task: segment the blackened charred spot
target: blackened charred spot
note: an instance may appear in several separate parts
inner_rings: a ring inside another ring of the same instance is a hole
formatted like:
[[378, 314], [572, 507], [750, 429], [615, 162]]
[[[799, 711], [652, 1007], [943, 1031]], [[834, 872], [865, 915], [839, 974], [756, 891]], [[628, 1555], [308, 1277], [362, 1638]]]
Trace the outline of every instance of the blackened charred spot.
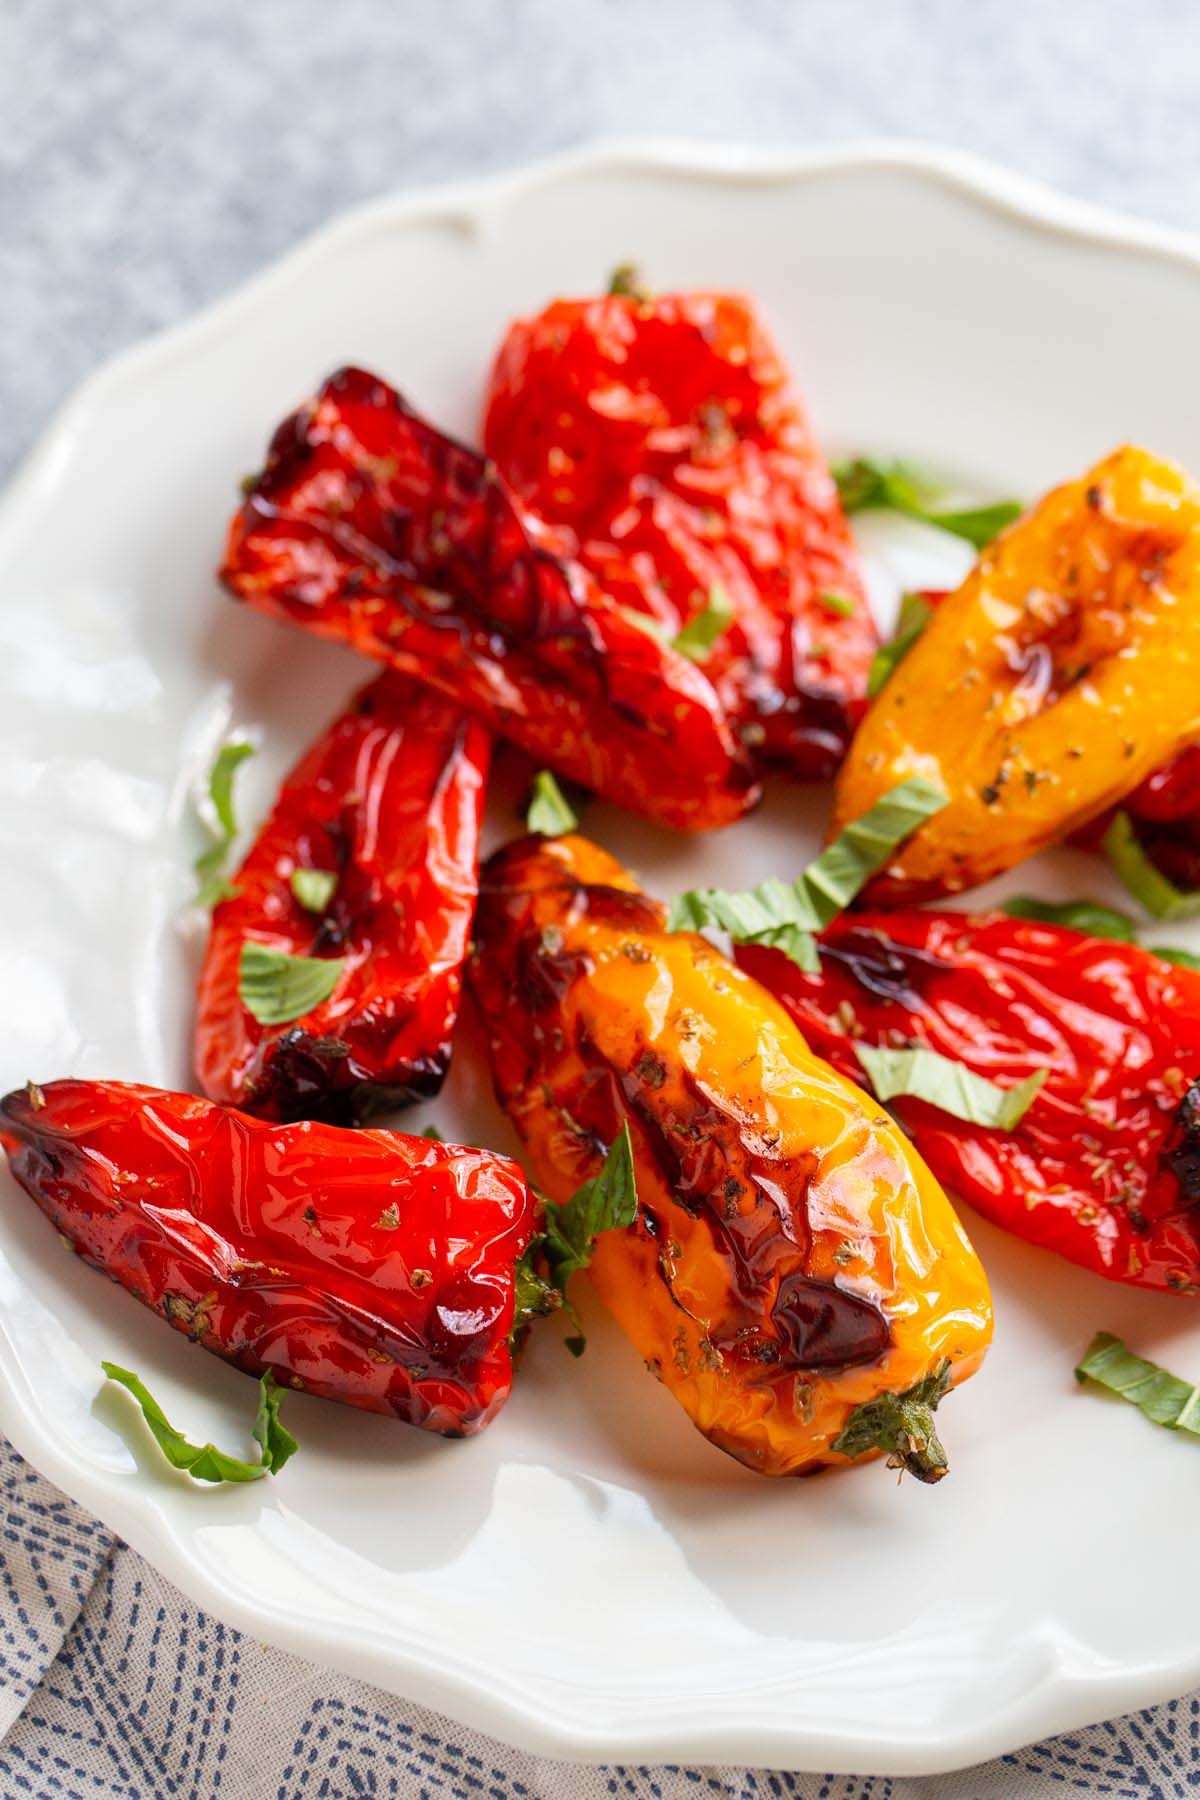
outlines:
[[[746, 1312], [764, 1318], [767, 1294], [775, 1293], [769, 1316], [771, 1331], [753, 1326], [739, 1338], [736, 1355], [769, 1365], [784, 1361], [796, 1370], [848, 1367], [876, 1360], [890, 1345], [889, 1323], [874, 1303], [792, 1267], [779, 1279], [781, 1252], [790, 1261], [808, 1249], [790, 1233], [806, 1228], [805, 1194], [815, 1169], [815, 1157], [786, 1157], [747, 1148], [743, 1126], [709, 1099], [692, 1075], [684, 1074], [685, 1102], [666, 1105], [658, 1089], [641, 1079], [637, 1067], [623, 1073], [611, 1067], [581, 1034], [579, 1054], [593, 1065], [586, 1080], [597, 1084], [585, 1116], [594, 1116], [592, 1108], [631, 1112], [643, 1126], [642, 1142], [654, 1159], [675, 1204], [692, 1218], [707, 1218], [726, 1257], [732, 1283]], [[786, 1230], [778, 1206], [768, 1197], [771, 1186], [786, 1194], [790, 1220]], [[746, 1152], [743, 1168], [747, 1181], [729, 1165], [730, 1146]], [[762, 1130], [755, 1135], [762, 1145], [771, 1134]]]
[[827, 1369], [847, 1367], [877, 1360], [890, 1345], [890, 1328], [885, 1317], [872, 1302], [797, 1271], [783, 1277], [770, 1316], [789, 1352], [789, 1360], [804, 1369]]
[[[449, 1044], [402, 1066], [392, 1062], [386, 1083], [369, 1079], [371, 1035], [365, 1020], [355, 1021], [361, 1062], [344, 1039], [331, 1035], [313, 1036], [298, 1026], [263, 1044], [251, 1091], [255, 1110], [261, 1117], [285, 1120], [308, 1118], [339, 1125], [355, 1125], [377, 1113], [435, 1095], [443, 1082], [449, 1058]], [[377, 1020], [378, 1043], [384, 1049], [396, 1030], [394, 1015]]]
[[633, 931], [657, 932], [661, 927], [664, 914], [662, 906], [641, 893], [603, 884], [589, 884], [578, 889], [578, 905], [591, 918], [608, 925]]
[[936, 977], [950, 972], [950, 966], [930, 952], [898, 944], [874, 929], [852, 927], [838, 932], [835, 938], [821, 941], [819, 947], [821, 958], [841, 965], [863, 990], [877, 999], [913, 1009], [919, 1008], [921, 991]]
[[666, 1066], [662, 1059], [649, 1049], [645, 1049], [638, 1057], [635, 1064], [635, 1073], [640, 1082], [648, 1088], [657, 1089], [662, 1087], [666, 1079]]
[[561, 931], [552, 927], [540, 933], [528, 934], [521, 939], [516, 952], [516, 989], [513, 1002], [536, 1017], [559, 1009], [574, 982], [590, 973], [593, 967], [592, 959], [585, 952], [564, 949]]
[[1162, 1159], [1179, 1183], [1181, 1203], [1187, 1208], [1200, 1202], [1200, 1079], [1188, 1088], [1179, 1105]]

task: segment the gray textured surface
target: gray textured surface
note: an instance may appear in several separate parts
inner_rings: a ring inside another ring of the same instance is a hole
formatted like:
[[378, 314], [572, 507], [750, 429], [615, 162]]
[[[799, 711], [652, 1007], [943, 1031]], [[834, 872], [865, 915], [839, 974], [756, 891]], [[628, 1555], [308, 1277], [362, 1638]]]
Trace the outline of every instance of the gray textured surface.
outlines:
[[1087, 196], [1184, 224], [1200, 225], [1200, 5], [1188, 0], [930, 0], [310, 0], [0, 0], [0, 307], [0, 473], [10, 467], [69, 387], [107, 354], [225, 290], [348, 203], [401, 185], [494, 168], [608, 132], [668, 132], [769, 143], [826, 142], [868, 133], [928, 137], [971, 147]]

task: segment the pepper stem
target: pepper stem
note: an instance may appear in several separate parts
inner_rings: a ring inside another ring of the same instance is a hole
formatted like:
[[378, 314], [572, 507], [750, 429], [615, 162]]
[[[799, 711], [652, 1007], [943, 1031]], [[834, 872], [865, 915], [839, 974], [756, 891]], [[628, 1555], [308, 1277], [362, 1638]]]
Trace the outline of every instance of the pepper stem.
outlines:
[[649, 292], [642, 280], [637, 266], [631, 262], [618, 265], [611, 275], [608, 290], [609, 296], [629, 296], [643, 303], [649, 299]]
[[874, 1449], [888, 1452], [888, 1467], [906, 1470], [926, 1484], [941, 1480], [948, 1472], [948, 1459], [936, 1431], [934, 1419], [935, 1408], [951, 1387], [951, 1360], [945, 1358], [929, 1373], [904, 1392], [883, 1394], [854, 1408], [831, 1448], [853, 1460]]

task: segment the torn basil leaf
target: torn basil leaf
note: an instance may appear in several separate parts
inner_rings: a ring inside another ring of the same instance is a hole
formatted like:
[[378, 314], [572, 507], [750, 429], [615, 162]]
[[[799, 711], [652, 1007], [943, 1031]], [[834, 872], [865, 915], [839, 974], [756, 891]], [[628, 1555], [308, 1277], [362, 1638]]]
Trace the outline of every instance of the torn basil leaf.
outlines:
[[552, 837], [572, 832], [578, 827], [577, 816], [567, 801], [553, 773], [544, 769], [535, 776], [531, 797], [526, 816], [526, 826], [529, 831]]
[[903, 594], [895, 631], [891, 639], [875, 652], [869, 670], [867, 687], [868, 697], [874, 699], [886, 684], [895, 669], [920, 637], [933, 614], [933, 608], [921, 593]]
[[1011, 501], [976, 508], [949, 510], [929, 510], [922, 515], [927, 523], [965, 540], [977, 549], [983, 549], [1020, 516], [1024, 509], [1020, 502]]
[[323, 1003], [334, 991], [345, 965], [345, 959], [296, 956], [247, 940], [242, 946], [239, 969], [239, 993], [243, 1004], [258, 1022], [269, 1025], [289, 1022], [310, 1012]]
[[898, 512], [956, 535], [980, 550], [1020, 515], [1023, 509], [1018, 502], [1000, 502], [985, 506], [962, 509], [938, 508], [941, 486], [926, 473], [902, 461], [886, 462], [859, 456], [834, 465], [833, 473], [846, 514], [878, 508]]
[[668, 914], [668, 931], [714, 927], [727, 931], [736, 942], [766, 944], [780, 948], [808, 972], [816, 971], [816, 952], [810, 939], [843, 911], [892, 853], [919, 825], [947, 804], [947, 796], [922, 777], [913, 775], [897, 785], [861, 818], [850, 823], [793, 884], [772, 877], [750, 891], [690, 890], [674, 899]]
[[1155, 867], [1141, 844], [1129, 815], [1122, 810], [1115, 815], [1104, 835], [1103, 846], [1116, 873], [1126, 888], [1150, 914], [1157, 918], [1181, 920], [1200, 916], [1200, 891], [1183, 891]]
[[515, 1351], [523, 1341], [533, 1319], [545, 1315], [562, 1306], [563, 1302], [559, 1289], [542, 1272], [544, 1239], [536, 1238], [525, 1250], [514, 1265], [514, 1305], [513, 1324], [509, 1334], [510, 1347]]
[[1128, 914], [1090, 899], [1057, 903], [1030, 896], [1016, 896], [1004, 902], [1003, 910], [1012, 917], [1065, 926], [1094, 937], [1132, 943], [1137, 942], [1135, 922]]
[[1148, 947], [1149, 953], [1164, 961], [1183, 968], [1200, 971], [1200, 955], [1180, 947], [1155, 945]]
[[238, 832], [234, 808], [234, 776], [241, 763], [254, 754], [254, 746], [245, 739], [225, 744], [217, 754], [208, 778], [208, 795], [213, 817], [204, 821], [213, 839], [210, 847], [195, 859], [194, 867], [198, 880], [196, 904], [209, 909], [237, 892], [225, 879], [224, 870], [228, 854]]
[[734, 609], [723, 587], [714, 583], [710, 588], [704, 608], [690, 619], [672, 641], [672, 647], [681, 654], [698, 664], [705, 661], [714, 643], [728, 628], [734, 617]]
[[1106, 1332], [1095, 1334], [1074, 1373], [1081, 1384], [1091, 1381], [1135, 1406], [1151, 1421], [1166, 1428], [1200, 1436], [1200, 1389], [1173, 1375], [1162, 1367], [1135, 1355], [1118, 1337]]
[[625, 1227], [637, 1220], [638, 1200], [631, 1139], [627, 1122], [612, 1143], [598, 1174], [581, 1185], [570, 1199], [560, 1206], [549, 1203], [545, 1207], [543, 1249], [551, 1284], [558, 1292], [577, 1329], [577, 1335], [567, 1340], [568, 1349], [578, 1356], [586, 1344], [566, 1291], [571, 1276], [588, 1265], [597, 1236], [603, 1231]]
[[146, 1423], [168, 1462], [199, 1480], [212, 1483], [255, 1481], [268, 1474], [277, 1474], [298, 1447], [296, 1440], [279, 1419], [283, 1392], [277, 1385], [273, 1372], [268, 1369], [259, 1382], [259, 1404], [251, 1435], [260, 1446], [260, 1460], [255, 1464], [230, 1455], [210, 1443], [197, 1447], [171, 1425], [157, 1402], [137, 1375], [106, 1360], [100, 1365], [107, 1377], [125, 1387], [139, 1404]]
[[1047, 1078], [1047, 1070], [1038, 1070], [1012, 1088], [1003, 1088], [937, 1052], [919, 1045], [906, 1048], [874, 1047], [856, 1042], [853, 1047], [877, 1098], [882, 1102], [901, 1097], [918, 1098], [961, 1120], [994, 1129], [1011, 1130], [1020, 1122]]
[[306, 911], [318, 916], [325, 913], [336, 890], [338, 879], [336, 872], [309, 868], [298, 868], [293, 871], [290, 881], [291, 890], [298, 904]]

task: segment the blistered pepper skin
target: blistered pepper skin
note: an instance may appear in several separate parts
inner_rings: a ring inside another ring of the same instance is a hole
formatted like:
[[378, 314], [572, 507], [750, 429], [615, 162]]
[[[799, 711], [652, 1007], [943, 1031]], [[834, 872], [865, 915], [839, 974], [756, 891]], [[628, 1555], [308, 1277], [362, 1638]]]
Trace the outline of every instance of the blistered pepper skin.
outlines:
[[1200, 1294], [1200, 976], [1129, 944], [1094, 939], [1067, 928], [1000, 915], [898, 909], [842, 917], [820, 939], [820, 972], [809, 975], [775, 949], [739, 946], [738, 962], [779, 998], [815, 1050], [851, 1078], [864, 1079], [853, 1046], [919, 1043], [1006, 1087], [1046, 1069], [1045, 1083], [1017, 1127], [1005, 1132], [966, 1123], [918, 1099], [900, 1098], [891, 1103], [937, 1178], [996, 1224], [1115, 1281], [1190, 1295]]
[[254, 1376], [272, 1369], [280, 1383], [450, 1436], [480, 1431], [503, 1405], [512, 1383], [513, 1266], [531, 1236], [534, 1203], [520, 1169], [503, 1156], [383, 1131], [350, 1131], [310, 1122], [274, 1125], [188, 1095], [130, 1084], [66, 1080], [12, 1093], [0, 1102], [0, 1137], [15, 1177], [79, 1254], [190, 1338]]
[[885, 1392], [902, 1392], [949, 1358], [956, 1380], [978, 1367], [991, 1333], [987, 1280], [946, 1198], [889, 1117], [811, 1054], [784, 1009], [697, 934], [665, 932], [663, 908], [640, 893], [622, 867], [583, 838], [519, 841], [485, 864], [470, 980], [487, 1026], [496, 1090], [523, 1138], [536, 1183], [559, 1203], [597, 1169], [604, 1149], [629, 1122], [641, 1205], [635, 1225], [600, 1236], [589, 1272], [602, 1298], [650, 1366], [712, 1442], [756, 1471], [796, 1475], [846, 1460], [831, 1448], [856, 1406]]
[[221, 577], [234, 595], [262, 611], [349, 646], [439, 690], [560, 773], [624, 806], [681, 829], [703, 829], [731, 823], [759, 797], [750, 765], [704, 673], [636, 621], [578, 564], [558, 556], [554, 535], [525, 512], [489, 462], [426, 424], [388, 384], [359, 369], [343, 369], [275, 433], [267, 460], [231, 524]]
[[923, 633], [892, 675], [859, 729], [836, 786], [832, 834], [864, 813], [901, 779], [920, 773], [945, 790], [950, 802], [909, 837], [867, 891], [868, 899], [887, 904], [935, 897], [983, 882], [1096, 818], [1200, 735], [1200, 493], [1183, 470], [1128, 446], [1049, 495], [987, 548], [963, 585], [938, 605]]
[[558, 300], [536, 316], [513, 323], [499, 352], [488, 392], [484, 444], [503, 474], [533, 511], [568, 533], [572, 549], [612, 596], [675, 634], [719, 586], [733, 606], [734, 618], [702, 663], [755, 755], [805, 778], [828, 777], [838, 765], [866, 704], [866, 684], [876, 633], [837, 489], [782, 362], [749, 301], [735, 294], [699, 293]]
[[[234, 895], [216, 905], [199, 986], [195, 1052], [197, 1073], [208, 1097], [272, 1119], [315, 1117], [342, 1124], [437, 1091], [447, 1070], [477, 889], [479, 840], [491, 740], [482, 726], [444, 698], [390, 671], [372, 682], [328, 728], [285, 780], [272, 813], [233, 881]], [[332, 956], [345, 962], [335, 990], [316, 1010], [286, 1023], [264, 1025], [243, 1004], [239, 980], [240, 955], [246, 941], [296, 956]], [[295, 871], [318, 870], [337, 878], [332, 898], [319, 915], [306, 910], [291, 887]]]
[[[1200, 745], [1188, 745], [1122, 797], [1119, 807], [1106, 809], [1070, 835], [1070, 841], [1083, 849], [1102, 851], [1104, 836], [1116, 810], [1128, 813], [1138, 840], [1155, 866], [1185, 891], [1200, 888]], [[921, 590], [921, 597], [933, 608], [948, 598], [946, 590]]]

